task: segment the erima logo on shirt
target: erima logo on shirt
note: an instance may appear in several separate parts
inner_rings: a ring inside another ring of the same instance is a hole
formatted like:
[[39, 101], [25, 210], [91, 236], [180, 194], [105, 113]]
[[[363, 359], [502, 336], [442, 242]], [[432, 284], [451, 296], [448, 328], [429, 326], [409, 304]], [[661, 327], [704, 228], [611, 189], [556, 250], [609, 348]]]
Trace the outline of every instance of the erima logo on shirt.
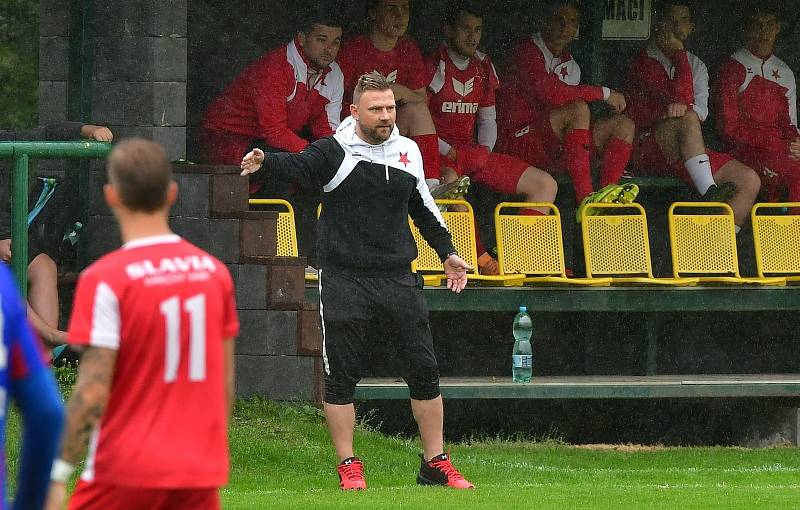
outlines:
[[476, 114], [479, 108], [479, 103], [472, 103], [459, 101], [457, 102], [442, 102], [442, 112], [445, 113], [472, 114]]
[[129, 278], [135, 280], [149, 276], [163, 275], [173, 273], [187, 273], [193, 271], [203, 271], [216, 272], [216, 266], [209, 256], [195, 256], [177, 257], [169, 257], [163, 258], [156, 262], [148, 259], [132, 263], [126, 266], [125, 270]]
[[470, 79], [463, 83], [456, 79], [452, 78], [453, 87], [456, 93], [457, 93], [463, 97], [465, 97], [473, 92], [474, 88], [474, 83], [475, 79], [474, 77]]
[[[397, 70], [393, 70], [385, 76], [387, 82], [392, 83], [396, 82], [397, 78]], [[372, 71], [381, 74], [383, 74], [376, 70]]]

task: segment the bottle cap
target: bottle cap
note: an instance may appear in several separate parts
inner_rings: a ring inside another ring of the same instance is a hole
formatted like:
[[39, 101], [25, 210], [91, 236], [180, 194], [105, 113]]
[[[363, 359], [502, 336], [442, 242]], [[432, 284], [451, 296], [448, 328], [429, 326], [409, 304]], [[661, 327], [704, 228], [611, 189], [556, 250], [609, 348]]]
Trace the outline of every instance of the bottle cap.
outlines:
[[527, 312], [527, 307], [525, 306], [520, 306], [519, 308], [519, 312], [524, 313], [522, 312]]

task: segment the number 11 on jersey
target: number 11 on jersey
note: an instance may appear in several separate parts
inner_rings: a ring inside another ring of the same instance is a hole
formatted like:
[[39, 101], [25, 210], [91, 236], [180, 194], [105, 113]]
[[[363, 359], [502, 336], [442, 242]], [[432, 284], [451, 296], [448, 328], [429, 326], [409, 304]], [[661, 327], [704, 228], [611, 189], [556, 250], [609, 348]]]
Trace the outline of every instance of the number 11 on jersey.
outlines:
[[[189, 316], [189, 381], [204, 381], [206, 376], [206, 294], [199, 294], [186, 299], [183, 303], [183, 309]], [[160, 312], [165, 317], [166, 335], [165, 366], [164, 381], [168, 383], [176, 381], [181, 357], [180, 347], [181, 329], [181, 300], [177, 295], [160, 302]]]

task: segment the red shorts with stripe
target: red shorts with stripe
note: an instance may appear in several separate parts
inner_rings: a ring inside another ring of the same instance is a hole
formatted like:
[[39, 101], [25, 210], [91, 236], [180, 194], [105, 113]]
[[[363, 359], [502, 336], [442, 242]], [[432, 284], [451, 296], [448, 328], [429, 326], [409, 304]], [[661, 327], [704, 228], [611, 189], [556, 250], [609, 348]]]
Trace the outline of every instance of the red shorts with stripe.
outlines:
[[513, 156], [527, 162], [531, 165], [546, 170], [551, 173], [562, 173], [566, 171], [561, 140], [556, 135], [551, 125], [549, 115], [542, 115], [516, 130], [505, 130], [499, 134], [496, 149], [500, 152]]
[[465, 150], [467, 157], [461, 157], [463, 149], [457, 148], [456, 150], [459, 154], [459, 161], [455, 163], [444, 156], [440, 157], [440, 166], [453, 168], [460, 175], [468, 175], [472, 181], [482, 184], [496, 192], [506, 194], [516, 194], [518, 182], [524, 173], [531, 165], [517, 158], [504, 154], [494, 152], [488, 153], [484, 150]]
[[69, 502], [69, 510], [217, 510], [221, 508], [218, 488], [188, 489], [157, 489], [134, 487], [123, 487], [80, 480]]
[[735, 149], [732, 153], [738, 160], [754, 169], [761, 179], [762, 187], [769, 201], [778, 201], [782, 199], [784, 188], [788, 188], [788, 201], [800, 201], [800, 161], [789, 159], [788, 154], [749, 147]]
[[[646, 131], [637, 136], [632, 161], [638, 175], [676, 176], [688, 183], [692, 183], [691, 177], [685, 167], [683, 161], [669, 162], [668, 158], [664, 155], [657, 141], [650, 131]], [[706, 153], [709, 157], [712, 170], [712, 175], [717, 173], [723, 166], [734, 159], [731, 155], [707, 149]]]

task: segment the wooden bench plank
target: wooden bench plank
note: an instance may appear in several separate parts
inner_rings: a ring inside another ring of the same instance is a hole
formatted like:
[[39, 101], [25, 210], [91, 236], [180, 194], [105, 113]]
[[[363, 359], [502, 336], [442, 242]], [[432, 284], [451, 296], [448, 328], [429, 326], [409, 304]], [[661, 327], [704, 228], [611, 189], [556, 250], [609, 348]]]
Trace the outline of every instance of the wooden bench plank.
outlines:
[[[656, 398], [714, 398], [759, 397], [794, 398], [800, 397], [800, 374], [762, 374], [738, 375], [684, 375], [662, 376], [586, 376], [536, 377], [528, 384], [513, 383], [509, 378], [475, 377], [442, 378], [439, 385], [444, 399], [633, 399]], [[391, 378], [370, 378], [361, 380], [356, 389], [356, 398], [362, 400], [389, 399], [409, 399], [408, 388], [402, 380]]]

